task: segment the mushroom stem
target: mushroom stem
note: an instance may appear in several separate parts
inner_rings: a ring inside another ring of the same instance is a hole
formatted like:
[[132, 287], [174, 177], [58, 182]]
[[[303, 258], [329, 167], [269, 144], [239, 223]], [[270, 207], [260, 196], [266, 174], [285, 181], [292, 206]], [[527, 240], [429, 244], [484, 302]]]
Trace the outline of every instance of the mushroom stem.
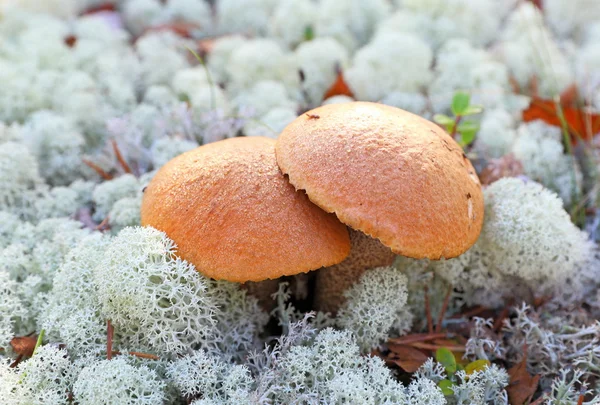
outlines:
[[267, 312], [269, 312], [275, 307], [276, 303], [271, 294], [277, 293], [280, 279], [267, 279], [267, 280], [256, 282], [247, 282], [243, 284], [243, 288], [247, 290], [248, 294], [256, 298], [258, 301], [261, 308]]
[[377, 267], [388, 266], [392, 264], [396, 256], [389, 248], [385, 246], [378, 240], [358, 231], [348, 228], [351, 245], [351, 250], [349, 255], [345, 260], [338, 264], [318, 270], [316, 283], [315, 298], [315, 308], [321, 311], [335, 314], [345, 301], [343, 293], [359, 280], [362, 275], [366, 270]]

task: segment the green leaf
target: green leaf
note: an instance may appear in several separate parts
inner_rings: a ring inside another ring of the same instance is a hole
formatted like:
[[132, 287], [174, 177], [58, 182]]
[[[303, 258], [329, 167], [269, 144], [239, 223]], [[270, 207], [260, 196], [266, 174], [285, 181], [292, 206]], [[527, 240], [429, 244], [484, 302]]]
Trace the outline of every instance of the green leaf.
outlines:
[[460, 135], [461, 135], [461, 139], [460, 143], [463, 148], [469, 145], [474, 141], [477, 131], [465, 130], [467, 131], [459, 131]]
[[473, 115], [481, 113], [483, 111], [483, 107], [481, 106], [476, 106], [470, 105], [463, 111], [461, 115], [464, 116]]
[[463, 92], [456, 92], [454, 95], [451, 106], [451, 109], [454, 115], [458, 116], [461, 115], [468, 109], [470, 101], [470, 94]]
[[477, 122], [469, 120], [465, 120], [460, 123], [457, 129], [459, 131], [463, 130], [468, 131], [474, 130], [475, 131], [479, 130], [480, 126]]
[[453, 125], [454, 125], [455, 120], [452, 118], [446, 115], [442, 114], [435, 114], [433, 118], [434, 122], [444, 126]]
[[442, 391], [445, 396], [449, 396], [454, 394], [454, 390], [452, 388], [455, 384], [451, 381], [447, 379], [446, 379], [439, 381], [438, 385]]
[[305, 27], [304, 32], [304, 40], [306, 41], [310, 41], [314, 39], [314, 30], [312, 26], [310, 25], [309, 25]]
[[443, 365], [447, 373], [454, 374], [457, 370], [457, 365], [456, 360], [453, 353], [449, 349], [445, 348], [438, 348], [435, 354], [436, 361]]
[[461, 136], [461, 144], [463, 147], [471, 144], [474, 140], [476, 135], [480, 128], [478, 123], [471, 121], [464, 121], [457, 127], [457, 131]]
[[474, 374], [472, 373], [482, 371], [484, 370], [490, 366], [490, 361], [485, 359], [480, 359], [475, 361], [474, 361], [466, 365], [465, 370], [466, 374], [469, 375]]

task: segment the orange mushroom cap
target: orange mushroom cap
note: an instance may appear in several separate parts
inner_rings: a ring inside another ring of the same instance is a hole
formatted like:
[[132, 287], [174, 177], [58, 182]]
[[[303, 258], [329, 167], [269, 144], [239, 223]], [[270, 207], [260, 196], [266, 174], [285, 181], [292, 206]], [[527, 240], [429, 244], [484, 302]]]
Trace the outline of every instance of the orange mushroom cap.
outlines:
[[174, 158], [161, 168], [145, 190], [141, 211], [142, 225], [149, 225], [166, 233], [177, 245], [177, 255], [195, 265], [201, 273], [213, 278], [239, 282], [258, 281], [296, 274], [339, 263], [348, 255], [350, 248], [349, 236], [345, 226], [332, 215], [312, 204], [303, 192], [298, 192], [288, 182], [277, 166], [274, 149], [275, 140], [259, 137], [229, 139], [205, 145]]
[[321, 106], [299, 117], [285, 128], [277, 140], [276, 151], [278, 165], [296, 188], [305, 190], [310, 200], [328, 212], [335, 213], [342, 222], [379, 240], [394, 252], [408, 257], [437, 259], [459, 256], [476, 242], [482, 227], [484, 206], [481, 185], [473, 167], [460, 146], [440, 127], [418, 116], [394, 107], [367, 101]]

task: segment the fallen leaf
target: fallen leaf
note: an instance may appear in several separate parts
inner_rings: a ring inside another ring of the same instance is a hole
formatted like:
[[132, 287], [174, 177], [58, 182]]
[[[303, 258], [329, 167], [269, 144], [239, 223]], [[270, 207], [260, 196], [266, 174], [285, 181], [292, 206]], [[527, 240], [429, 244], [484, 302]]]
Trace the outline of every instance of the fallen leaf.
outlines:
[[[578, 139], [589, 140], [597, 133], [600, 132], [600, 114], [591, 113], [582, 109], [566, 105], [561, 105], [562, 112], [569, 132], [571, 136], [572, 143], [577, 143]], [[559, 112], [555, 101], [533, 97], [528, 108], [522, 112], [523, 121], [528, 122], [540, 119], [549, 125], [558, 127], [562, 127], [562, 123], [559, 117]]]
[[410, 346], [404, 345], [389, 344], [390, 354], [386, 360], [397, 365], [407, 372], [410, 373], [416, 372], [421, 365], [427, 361], [428, 356], [421, 351]]
[[15, 337], [11, 339], [10, 344], [13, 349], [15, 353], [27, 357], [31, 357], [33, 353], [37, 340], [37, 336], [24, 336], [22, 337]]
[[85, 10], [82, 14], [83, 15], [87, 15], [101, 12], [110, 11], [117, 11], [116, 9], [116, 5], [112, 3], [106, 2], [93, 7], [91, 7]]
[[523, 405], [529, 402], [537, 389], [540, 377], [539, 375], [531, 376], [527, 370], [526, 352], [522, 361], [518, 363], [508, 370], [510, 381], [506, 389], [509, 398], [509, 402], [514, 405]]
[[336, 67], [337, 75], [336, 79], [332, 86], [326, 91], [323, 97], [323, 100], [335, 96], [339, 95], [343, 95], [351, 97], [355, 97], [353, 93], [345, 81], [342, 69], [338, 66]]
[[195, 31], [200, 29], [200, 26], [196, 24], [182, 21], [176, 21], [171, 23], [163, 24], [151, 27], [144, 31], [143, 35], [148, 32], [170, 31], [176, 34], [181, 37], [186, 38], [192, 38], [192, 33]]
[[538, 9], [543, 11], [543, 5], [542, 0], [531, 0], [531, 4], [532, 2]]

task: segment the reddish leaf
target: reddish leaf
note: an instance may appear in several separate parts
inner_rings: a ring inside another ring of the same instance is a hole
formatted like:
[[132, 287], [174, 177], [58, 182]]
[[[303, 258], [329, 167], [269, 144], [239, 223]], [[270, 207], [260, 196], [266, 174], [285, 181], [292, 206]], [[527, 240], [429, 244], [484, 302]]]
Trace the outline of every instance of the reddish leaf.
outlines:
[[574, 105], [574, 103], [576, 103], [579, 96], [578, 92], [577, 85], [576, 83], [573, 83], [565, 89], [560, 95], [560, 99], [561, 105], [567, 106], [570, 105]]
[[509, 398], [509, 402], [514, 405], [520, 405], [527, 404], [531, 399], [537, 389], [540, 377], [539, 375], [533, 376], [528, 373], [526, 365], [526, 355], [521, 362], [513, 366], [508, 372], [510, 379], [509, 385], [506, 389]]
[[347, 84], [344, 78], [343, 73], [341, 68], [337, 68], [337, 77], [335, 81], [331, 87], [326, 91], [323, 97], [324, 100], [331, 97], [339, 95], [343, 95], [351, 97], [355, 97], [353, 93]]
[[538, 9], [543, 11], [543, 7], [542, 0], [531, 0], [531, 1]]
[[428, 358], [428, 356], [419, 350], [409, 346], [403, 345], [389, 344], [389, 348], [391, 352], [387, 360], [388, 362], [392, 362], [400, 367], [405, 371], [409, 373], [415, 372]]
[[31, 357], [33, 353], [37, 340], [37, 336], [24, 336], [22, 337], [15, 337], [11, 339], [10, 344], [15, 352], [19, 355], [29, 357]]
[[[600, 114], [594, 114], [581, 109], [565, 105], [561, 105], [562, 112], [568, 127], [569, 132], [572, 136], [572, 142], [576, 143], [578, 139], [590, 140], [596, 133], [600, 132]], [[541, 99], [537, 97], [533, 97], [529, 107], [523, 113], [523, 120], [527, 122], [539, 119], [550, 125], [561, 127], [562, 125], [556, 103], [552, 100]]]
[[89, 8], [82, 13], [83, 15], [87, 15], [101, 12], [110, 11], [116, 11], [116, 5], [111, 3], [106, 3], [100, 4], [96, 6], [92, 7]]
[[148, 32], [159, 31], [170, 31], [184, 38], [191, 38], [194, 30], [200, 29], [200, 26], [196, 24], [182, 21], [177, 21], [171, 23], [159, 25], [157, 26], [148, 28], [144, 33]]

